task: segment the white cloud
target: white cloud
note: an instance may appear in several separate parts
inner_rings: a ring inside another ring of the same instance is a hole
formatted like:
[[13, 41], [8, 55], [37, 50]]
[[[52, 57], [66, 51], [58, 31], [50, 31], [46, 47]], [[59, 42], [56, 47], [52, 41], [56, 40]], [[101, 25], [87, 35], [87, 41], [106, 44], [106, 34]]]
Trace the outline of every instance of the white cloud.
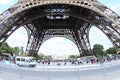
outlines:
[[79, 52], [77, 46], [71, 41], [65, 38], [63, 38], [59, 37], [61, 38], [57, 37], [55, 38], [50, 39], [44, 43], [43, 44], [41, 47], [39, 52], [41, 52], [47, 55], [51, 55], [55, 54], [61, 56], [65, 54], [69, 55], [72, 54], [77, 54], [78, 56]]
[[0, 0], [0, 4], [5, 5], [13, 1], [11, 0]]
[[26, 48], [28, 38], [27, 40], [27, 34], [26, 30], [22, 27], [20, 28], [13, 33], [7, 40], [6, 42], [12, 47], [16, 47], [17, 46]]
[[96, 27], [92, 27], [90, 31], [90, 36], [89, 34], [90, 42], [91, 46], [93, 47], [94, 44], [99, 44], [103, 45], [105, 50], [108, 49], [108, 48], [113, 46], [109, 39], [108, 39], [106, 35], [97, 28]]

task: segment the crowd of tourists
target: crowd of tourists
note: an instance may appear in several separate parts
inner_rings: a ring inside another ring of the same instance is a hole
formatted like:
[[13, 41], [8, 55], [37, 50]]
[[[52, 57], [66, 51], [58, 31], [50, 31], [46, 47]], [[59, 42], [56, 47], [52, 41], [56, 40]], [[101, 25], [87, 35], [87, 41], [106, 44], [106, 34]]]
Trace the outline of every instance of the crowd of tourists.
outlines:
[[118, 55], [111, 55], [101, 58], [90, 58], [92, 59], [88, 58], [84, 58], [72, 59], [68, 59], [58, 60], [50, 59], [52, 60], [47, 59], [41, 60], [37, 60], [38, 64], [43, 65], [56, 65], [60, 66], [65, 65], [65, 66], [70, 65], [78, 65], [91, 64], [102, 64], [106, 62], [109, 62], [114, 61], [120, 59], [120, 56]]
[[[64, 59], [58, 60], [60, 59], [49, 59], [35, 60], [37, 63], [37, 64], [42, 66], [46, 65], [51, 66], [55, 65], [62, 66], [76, 65], [92, 64], [102, 64], [106, 62], [111, 62], [112, 61], [119, 60], [120, 59], [120, 55], [107, 55], [107, 56], [99, 58], [96, 57], [88, 58], [87, 57], [74, 59]], [[2, 58], [1, 60], [0, 58], [1, 61], [5, 61], [5, 60], [9, 61], [14, 64], [15, 64], [15, 61], [10, 59], [11, 58]]]

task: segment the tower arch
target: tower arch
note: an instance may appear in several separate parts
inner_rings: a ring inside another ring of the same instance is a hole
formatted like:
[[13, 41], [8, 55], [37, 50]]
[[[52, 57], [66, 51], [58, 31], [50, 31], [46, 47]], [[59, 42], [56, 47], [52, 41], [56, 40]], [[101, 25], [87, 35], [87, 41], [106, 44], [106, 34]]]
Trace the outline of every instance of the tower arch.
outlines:
[[66, 58], [67, 57], [70, 55], [79, 55], [79, 51], [77, 46], [76, 45], [73, 41], [69, 39], [64, 37], [62, 37], [58, 36], [60, 37], [55, 36], [57, 37], [52, 37], [48, 39], [44, 42], [42, 44], [40, 48], [38, 53], [42, 53], [46, 55], [59, 56], [63, 56], [64, 54]]
[[89, 39], [89, 33], [90, 29], [93, 25], [100, 29], [104, 34], [108, 37], [115, 47], [120, 48], [120, 18], [115, 12], [108, 8], [104, 5], [100, 3], [96, 0], [70, 0], [60, 0], [62, 1], [56, 0], [19, 0], [16, 4], [5, 11], [0, 15], [0, 45], [7, 39], [12, 32], [18, 28], [18, 27], [23, 26], [27, 29], [28, 35], [28, 42], [26, 50], [26, 52], [28, 55], [35, 54], [32, 56], [35, 56], [37, 54], [40, 47], [42, 43], [50, 37], [55, 35], [58, 36], [66, 36], [72, 40], [77, 46], [81, 55], [81, 56], [92, 55], [93, 55], [90, 44]]

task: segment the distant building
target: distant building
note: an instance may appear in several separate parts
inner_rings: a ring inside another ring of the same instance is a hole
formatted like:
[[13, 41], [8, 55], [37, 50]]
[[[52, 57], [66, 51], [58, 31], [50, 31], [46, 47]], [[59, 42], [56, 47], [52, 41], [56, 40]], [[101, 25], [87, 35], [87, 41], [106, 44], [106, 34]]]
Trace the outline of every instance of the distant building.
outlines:
[[64, 54], [64, 55], [59, 56], [54, 54], [53, 56], [52, 54], [52, 58], [55, 59], [67, 59], [69, 55]]

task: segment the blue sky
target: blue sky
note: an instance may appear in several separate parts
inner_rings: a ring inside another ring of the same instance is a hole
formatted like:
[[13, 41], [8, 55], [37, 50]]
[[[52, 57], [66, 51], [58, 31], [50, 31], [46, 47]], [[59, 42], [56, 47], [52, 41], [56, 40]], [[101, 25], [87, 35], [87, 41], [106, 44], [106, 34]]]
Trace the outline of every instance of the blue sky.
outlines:
[[15, 4], [18, 0], [0, 0], [0, 12], [2, 12], [7, 9], [11, 6]]
[[[66, 55], [73, 54], [79, 54], [79, 52], [75, 44], [71, 41], [67, 39], [63, 38], [53, 38], [49, 40], [44, 43], [43, 44], [41, 47], [39, 52], [43, 53], [47, 55], [53, 54], [51, 55], [56, 55], [60, 56], [66, 54]], [[27, 44], [27, 34], [25, 29], [24, 28], [20, 28], [14, 32], [8, 39], [7, 41], [9, 45], [13, 47], [17, 46], [21, 47], [19, 46], [23, 46], [25, 48]], [[91, 46], [95, 44], [102, 44], [104, 47], [106, 49], [111, 46], [112, 46], [111, 42], [107, 39], [109, 38], [106, 38], [102, 32], [101, 34], [101, 31], [94, 27], [93, 27], [90, 32], [90, 40]], [[97, 0], [104, 4], [108, 7], [110, 8], [118, 14], [120, 15], [120, 0]], [[0, 0], [0, 13], [2, 12], [17, 2], [17, 0]]]
[[120, 0], [97, 0], [100, 2], [104, 4], [108, 7], [110, 8], [118, 14], [120, 15]]

